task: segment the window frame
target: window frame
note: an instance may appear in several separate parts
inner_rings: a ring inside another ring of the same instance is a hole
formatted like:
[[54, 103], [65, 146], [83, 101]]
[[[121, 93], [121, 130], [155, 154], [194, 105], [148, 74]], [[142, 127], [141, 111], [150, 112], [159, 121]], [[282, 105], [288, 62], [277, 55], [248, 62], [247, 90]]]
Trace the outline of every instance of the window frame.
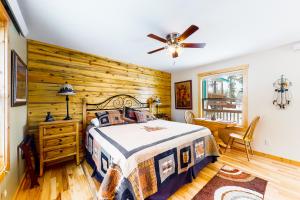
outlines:
[[199, 117], [203, 117], [204, 111], [203, 113], [202, 102], [202, 80], [206, 78], [212, 76], [229, 73], [240, 72], [243, 74], [243, 98], [242, 115], [243, 117], [242, 124], [232, 129], [241, 130], [243, 130], [248, 127], [248, 71], [249, 65], [244, 64], [246, 65], [235, 66], [237, 67], [232, 67], [216, 70], [200, 73], [198, 75], [198, 113]]
[[9, 85], [9, 77], [10, 79], [9, 72], [10, 70], [8, 66], [8, 32], [9, 18], [7, 12], [1, 2], [0, 4], [0, 22], [2, 27], [3, 25], [4, 36], [4, 40], [3, 49], [4, 47], [3, 63], [0, 63], [0, 64], [4, 66], [4, 130], [5, 130], [3, 134], [4, 134], [3, 139], [4, 137], [4, 147], [3, 164], [0, 168], [0, 181], [3, 179], [10, 168], [10, 154], [9, 127], [8, 123], [9, 115], [9, 98], [10, 94]]

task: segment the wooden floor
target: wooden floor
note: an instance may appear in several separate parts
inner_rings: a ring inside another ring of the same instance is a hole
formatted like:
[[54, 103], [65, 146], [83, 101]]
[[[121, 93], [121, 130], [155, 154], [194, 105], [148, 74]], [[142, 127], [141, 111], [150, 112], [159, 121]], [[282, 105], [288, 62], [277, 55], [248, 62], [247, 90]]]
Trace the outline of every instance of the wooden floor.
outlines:
[[[193, 182], [184, 186], [177, 191], [174, 195], [170, 197], [170, 200], [186, 200], [191, 199], [218, 171], [224, 164], [228, 164], [234, 166], [259, 177], [269, 181], [266, 191], [265, 200], [283, 200], [287, 199], [296, 200], [300, 200], [300, 167], [298, 167], [254, 155], [249, 163], [242, 152], [235, 150], [230, 150], [224, 156], [223, 154], [217, 163], [210, 164], [201, 171]], [[29, 189], [29, 183], [26, 179], [21, 187], [16, 197], [17, 200], [21, 200], [26, 199], [30, 200], [75, 199], [81, 200], [88, 199], [95, 199], [96, 192], [101, 185], [87, 174], [91, 174], [91, 169], [86, 162], [77, 167], [74, 163], [68, 163], [63, 166], [54, 167], [46, 171], [43, 177], [39, 179], [40, 186], [33, 189]]]

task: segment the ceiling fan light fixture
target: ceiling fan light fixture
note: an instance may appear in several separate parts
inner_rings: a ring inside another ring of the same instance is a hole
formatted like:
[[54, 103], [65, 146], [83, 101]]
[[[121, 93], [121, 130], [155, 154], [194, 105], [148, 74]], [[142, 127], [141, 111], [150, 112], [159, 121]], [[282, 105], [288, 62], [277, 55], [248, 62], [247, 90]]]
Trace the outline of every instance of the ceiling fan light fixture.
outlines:
[[168, 45], [167, 48], [168, 51], [171, 55], [176, 52], [179, 53], [177, 54], [181, 53], [182, 49], [180, 45], [174, 44], [170, 44], [172, 45]]
[[163, 47], [151, 51], [147, 53], [150, 54], [166, 49], [168, 53], [173, 57], [171, 58], [177, 58], [180, 53], [181, 53], [183, 48], [203, 48], [205, 47], [205, 43], [184, 43], [183, 41], [199, 29], [196, 25], [192, 25], [181, 34], [174, 32], [167, 35], [166, 36], [165, 38], [160, 37], [154, 34], [148, 34], [147, 36], [151, 38], [159, 41], [167, 45]]
[[174, 45], [169, 45], [167, 48], [169, 53], [171, 53], [171, 54], [175, 52], [176, 50], [176, 46]]

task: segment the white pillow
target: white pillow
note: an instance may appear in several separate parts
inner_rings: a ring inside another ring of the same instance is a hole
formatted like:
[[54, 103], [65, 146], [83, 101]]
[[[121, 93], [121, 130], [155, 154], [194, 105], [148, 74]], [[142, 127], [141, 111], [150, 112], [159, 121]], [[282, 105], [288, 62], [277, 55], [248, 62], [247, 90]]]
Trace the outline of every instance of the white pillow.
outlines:
[[95, 127], [99, 127], [100, 126], [98, 118], [94, 118], [91, 120], [91, 124], [95, 126]]

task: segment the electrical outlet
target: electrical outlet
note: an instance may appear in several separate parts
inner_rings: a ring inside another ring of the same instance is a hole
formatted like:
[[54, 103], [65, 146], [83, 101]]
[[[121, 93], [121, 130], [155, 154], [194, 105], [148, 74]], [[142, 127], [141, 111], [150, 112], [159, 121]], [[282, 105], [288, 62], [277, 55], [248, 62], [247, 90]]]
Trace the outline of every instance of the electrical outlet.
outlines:
[[267, 139], [265, 139], [264, 143], [266, 144], [264, 145], [268, 145], [266, 146], [270, 145], [270, 141]]

